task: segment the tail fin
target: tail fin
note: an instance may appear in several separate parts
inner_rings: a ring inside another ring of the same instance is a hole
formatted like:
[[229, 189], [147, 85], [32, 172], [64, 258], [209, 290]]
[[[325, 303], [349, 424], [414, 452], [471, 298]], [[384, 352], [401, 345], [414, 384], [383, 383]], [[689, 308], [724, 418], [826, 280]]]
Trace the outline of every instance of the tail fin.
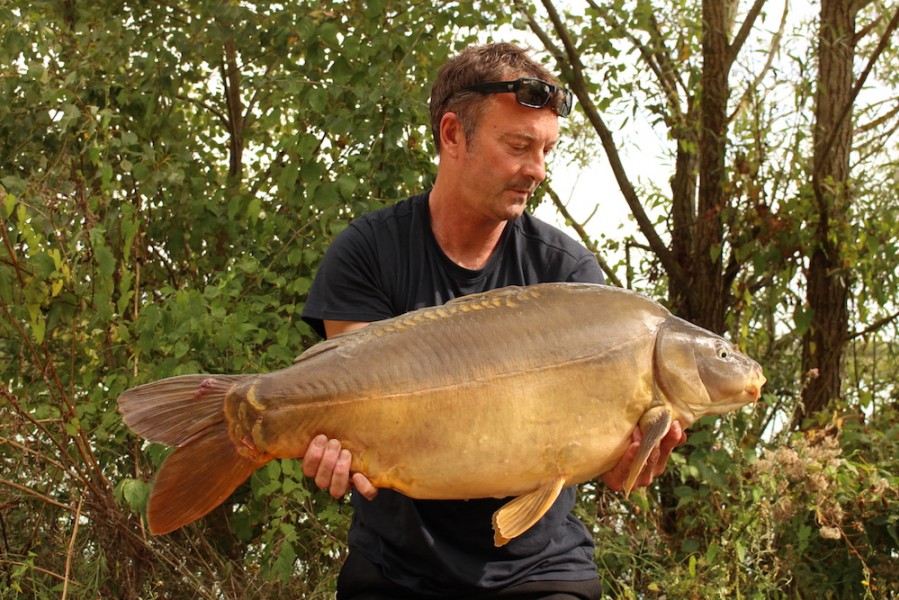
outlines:
[[185, 445], [176, 449], [165, 461], [157, 476], [151, 493], [147, 514], [150, 531], [154, 534], [164, 534], [197, 520], [220, 504], [257, 469], [270, 459], [259, 461], [241, 455], [228, 437], [226, 424], [222, 422], [205, 430]]
[[178, 447], [165, 461], [154, 483], [147, 512], [150, 530], [154, 534], [167, 533], [202, 517], [222, 502], [257, 469], [271, 459], [258, 452], [241, 453], [229, 437], [223, 407], [225, 397], [236, 382], [249, 376], [187, 375], [167, 379], [128, 390], [119, 396], [118, 403], [125, 423], [139, 435], [147, 440]]
[[249, 376], [236, 375], [185, 375], [165, 379], [126, 390], [118, 398], [118, 406], [124, 422], [136, 433], [147, 440], [170, 446], [180, 446], [207, 428], [224, 421], [223, 405], [225, 397], [234, 384]]

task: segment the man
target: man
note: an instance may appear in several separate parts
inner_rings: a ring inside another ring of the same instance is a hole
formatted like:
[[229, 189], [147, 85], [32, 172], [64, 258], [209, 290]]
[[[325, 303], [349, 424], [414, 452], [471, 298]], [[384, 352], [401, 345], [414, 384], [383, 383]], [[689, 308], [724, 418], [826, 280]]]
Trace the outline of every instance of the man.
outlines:
[[[431, 125], [440, 160], [433, 189], [361, 218], [335, 239], [317, 274], [302, 317], [327, 338], [418, 308], [442, 304], [453, 298], [500, 287], [555, 281], [604, 282], [594, 256], [566, 235], [525, 213], [526, 201], [545, 177], [545, 158], [558, 142], [558, 118], [571, 112], [572, 97], [551, 74], [511, 43], [468, 48], [442, 68], [431, 92]], [[352, 457], [338, 442], [321, 435], [312, 441], [303, 460], [304, 473], [337, 498], [354, 486], [354, 517], [349, 536], [350, 553], [338, 580], [338, 599], [455, 597], [460, 598], [600, 598], [601, 591], [595, 567], [591, 534], [570, 514], [575, 501], [575, 488], [565, 489], [551, 509], [535, 526], [500, 549], [493, 546], [491, 515], [506, 500], [415, 501], [390, 490], [376, 490], [363, 475], [349, 472]], [[672, 449], [686, 438], [677, 423], [642, 473], [638, 485], [646, 485], [663, 470]], [[641, 436], [635, 431], [631, 447], [618, 466], [601, 477], [612, 488], [620, 490]]]

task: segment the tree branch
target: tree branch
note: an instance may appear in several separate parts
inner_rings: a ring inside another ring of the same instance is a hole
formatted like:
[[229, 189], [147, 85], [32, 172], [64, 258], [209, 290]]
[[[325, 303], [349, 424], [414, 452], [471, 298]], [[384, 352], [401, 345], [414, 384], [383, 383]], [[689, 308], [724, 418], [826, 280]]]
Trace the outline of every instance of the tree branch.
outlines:
[[[656, 76], [667, 102], [669, 109], [677, 122], [682, 122], [684, 116], [681, 109], [677, 78], [673, 77], [674, 70], [668, 56], [663, 52], [654, 51], [641, 41], [626, 28], [615, 17], [606, 7], [598, 5], [594, 0], [589, 0], [590, 6], [600, 13], [605, 21], [627, 38], [630, 42], [639, 52], [644, 62]], [[649, 15], [653, 26], [652, 34], [656, 40], [662, 40], [662, 46], [664, 46], [662, 35], [658, 28], [658, 24], [653, 15]]]
[[847, 335], [849, 340], [855, 339], [873, 333], [891, 323], [899, 319], [899, 310], [891, 315], [882, 318], [870, 324], [863, 329]]
[[817, 159], [814, 166], [813, 177], [817, 176], [825, 160], [831, 151], [838, 134], [848, 119], [856, 100], [876, 62], [889, 44], [890, 38], [899, 25], [899, 6], [897, 9], [869, 60], [857, 81], [846, 104], [842, 109], [836, 124], [829, 133], [826, 144], [823, 146], [824, 150]]
[[238, 66], [236, 44], [233, 38], [229, 38], [224, 45], [225, 54], [221, 68], [226, 101], [230, 139], [230, 161], [229, 174], [233, 180], [239, 181], [242, 175], [243, 127], [243, 111], [241, 107], [241, 86], [239, 64]]
[[[747, 86], [741, 98], [733, 112], [728, 118], [728, 123], [731, 123], [740, 110], [740, 107], [746, 102], [749, 95], [755, 91], [766, 74], [771, 68], [773, 64], [777, 50], [778, 50], [785, 31], [789, 10], [789, 3], [785, 2], [779, 29], [772, 40], [771, 47], [765, 64], [761, 70], [759, 71], [751, 84]], [[735, 60], [738, 52], [734, 54], [733, 60]], [[735, 47], [732, 43], [731, 48]], [[729, 64], [728, 69], [731, 69]], [[743, 41], [739, 43], [742, 45]]]
[[[750, 9], [739, 31], [729, 46], [728, 51], [728, 57], [725, 69], [729, 72], [732, 65], [746, 41], [756, 20], [761, 12], [766, 0], [756, 0]], [[788, 7], [789, 3], [785, 1], [784, 10], [784, 14], [788, 13]]]
[[595, 241], [589, 235], [584, 228], [582, 224], [577, 222], [572, 216], [556, 192], [552, 187], [547, 186], [546, 191], [556, 209], [565, 219], [575, 231], [584, 244], [596, 258], [601, 268], [606, 275], [609, 284], [619, 287], [623, 287], [621, 280], [618, 278], [611, 267], [602, 256]]
[[[683, 270], [656, 231], [627, 175], [622, 163], [612, 135], [591, 99], [578, 52], [574, 45], [551, 0], [542, 0], [556, 33], [564, 46], [566, 61], [557, 54], [557, 59], [566, 67], [571, 80], [570, 84], [587, 118], [599, 136], [620, 189], [640, 229], [654, 252], [668, 272], [678, 277], [684, 277]], [[527, 11], [521, 10], [528, 20], [530, 28], [550, 49], [554, 47], [548, 36]], [[521, 9], [521, 2], [516, 4]]]

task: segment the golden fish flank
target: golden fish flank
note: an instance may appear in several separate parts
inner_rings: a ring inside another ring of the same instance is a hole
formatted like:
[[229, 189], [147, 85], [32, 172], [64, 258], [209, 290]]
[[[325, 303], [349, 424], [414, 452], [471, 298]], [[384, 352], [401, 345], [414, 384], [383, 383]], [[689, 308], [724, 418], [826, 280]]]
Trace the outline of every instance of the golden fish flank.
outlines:
[[[675, 317], [658, 304], [634, 292], [599, 285], [562, 283], [508, 288], [454, 300], [443, 306], [415, 311], [315, 345], [285, 369], [262, 375], [179, 376], [123, 392], [118, 401], [125, 423], [144, 438], [177, 447], [158, 473], [147, 510], [151, 532], [165, 533], [198, 519], [224, 500], [252, 472], [273, 458], [300, 457], [313, 436], [320, 433], [339, 439], [354, 454], [353, 466], [376, 484], [420, 499], [450, 499], [516, 496], [494, 515], [495, 543], [500, 546], [529, 528], [549, 509], [563, 487], [591, 479], [614, 466], [627, 447], [631, 430], [639, 424], [645, 436], [627, 485], [629, 492], [646, 458], [676, 419], [686, 427], [699, 417], [731, 411], [758, 399], [765, 380], [759, 365], [718, 336]], [[218, 456], [215, 470], [206, 466], [210, 455]]]

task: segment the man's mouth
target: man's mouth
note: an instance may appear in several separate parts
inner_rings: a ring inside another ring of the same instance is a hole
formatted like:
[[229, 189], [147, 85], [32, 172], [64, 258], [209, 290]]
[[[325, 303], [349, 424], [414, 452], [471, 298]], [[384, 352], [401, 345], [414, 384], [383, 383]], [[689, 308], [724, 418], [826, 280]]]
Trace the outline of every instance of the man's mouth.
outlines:
[[535, 190], [535, 186], [524, 184], [526, 185], [520, 185], [514, 184], [506, 189], [514, 193], [523, 195], [529, 198]]

